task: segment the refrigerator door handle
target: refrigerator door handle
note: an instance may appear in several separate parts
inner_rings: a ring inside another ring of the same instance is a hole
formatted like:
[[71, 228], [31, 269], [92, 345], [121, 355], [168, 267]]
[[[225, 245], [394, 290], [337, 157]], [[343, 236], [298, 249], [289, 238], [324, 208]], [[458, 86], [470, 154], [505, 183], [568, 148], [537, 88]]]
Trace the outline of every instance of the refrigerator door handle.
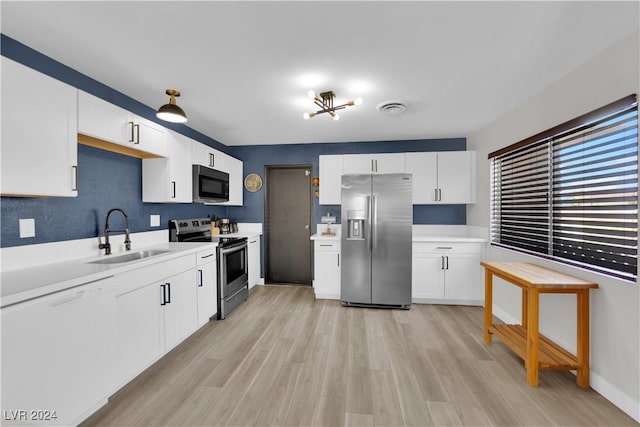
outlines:
[[373, 209], [373, 196], [366, 196], [367, 202], [366, 201], [367, 210], [367, 225], [365, 235], [365, 239], [367, 240], [367, 244], [370, 252], [372, 252], [373, 248], [373, 237], [372, 233], [373, 227], [372, 215]]
[[372, 249], [377, 249], [378, 225], [377, 203], [377, 199], [376, 196], [372, 196], [372, 212], [373, 210], [372, 217]]

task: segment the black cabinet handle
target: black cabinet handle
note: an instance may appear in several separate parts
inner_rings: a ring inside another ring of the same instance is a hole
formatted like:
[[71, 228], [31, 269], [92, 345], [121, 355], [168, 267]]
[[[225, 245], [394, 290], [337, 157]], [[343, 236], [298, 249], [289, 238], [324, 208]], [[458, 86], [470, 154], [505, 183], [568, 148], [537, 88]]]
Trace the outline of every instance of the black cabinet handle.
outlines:
[[170, 288], [171, 284], [170, 283], [166, 283], [167, 294], [168, 296], [167, 300], [167, 304], [171, 303], [171, 292]]
[[203, 287], [203, 270], [199, 269], [201, 270], [198, 270], [199, 274], [199, 282], [198, 287]]
[[163, 284], [161, 286], [162, 299], [161, 300], [161, 306], [162, 306], [166, 305], [167, 301], [166, 300], [166, 286], [167, 285]]

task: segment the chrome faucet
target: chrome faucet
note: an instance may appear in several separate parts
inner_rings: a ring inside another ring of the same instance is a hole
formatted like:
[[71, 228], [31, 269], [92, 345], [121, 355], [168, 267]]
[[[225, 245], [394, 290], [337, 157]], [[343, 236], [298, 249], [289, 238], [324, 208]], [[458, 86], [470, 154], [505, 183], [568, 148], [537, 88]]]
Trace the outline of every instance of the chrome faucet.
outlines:
[[131, 250], [131, 243], [129, 233], [128, 217], [126, 213], [122, 209], [118, 208], [113, 208], [108, 211], [106, 218], [104, 231], [105, 237], [105, 241], [104, 245], [99, 238], [99, 249], [105, 249], [105, 255], [111, 255], [111, 245], [109, 241], [109, 234], [111, 231], [109, 228], [109, 218], [111, 214], [115, 211], [121, 212], [124, 217], [125, 223], [125, 231], [124, 229], [125, 237], [125, 247], [127, 251]]

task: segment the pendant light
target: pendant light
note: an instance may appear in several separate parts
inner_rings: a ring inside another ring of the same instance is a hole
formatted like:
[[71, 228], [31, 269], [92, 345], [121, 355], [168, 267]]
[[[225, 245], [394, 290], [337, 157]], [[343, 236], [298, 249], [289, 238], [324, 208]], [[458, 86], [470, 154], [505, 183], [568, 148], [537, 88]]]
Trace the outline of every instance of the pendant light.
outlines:
[[168, 122], [177, 123], [183, 123], [187, 122], [187, 118], [185, 112], [176, 104], [175, 97], [180, 97], [180, 92], [176, 90], [172, 89], [167, 89], [166, 94], [170, 96], [169, 103], [164, 105], [159, 108], [155, 116], [160, 119]]

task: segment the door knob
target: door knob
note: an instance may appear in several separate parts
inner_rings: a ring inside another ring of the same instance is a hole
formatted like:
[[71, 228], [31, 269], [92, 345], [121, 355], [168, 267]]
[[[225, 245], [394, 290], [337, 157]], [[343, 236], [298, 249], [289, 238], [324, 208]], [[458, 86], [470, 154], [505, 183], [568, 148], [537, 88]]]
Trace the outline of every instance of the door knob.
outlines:
[[305, 226], [305, 230], [309, 230], [310, 229], [310, 225], [306, 224]]

